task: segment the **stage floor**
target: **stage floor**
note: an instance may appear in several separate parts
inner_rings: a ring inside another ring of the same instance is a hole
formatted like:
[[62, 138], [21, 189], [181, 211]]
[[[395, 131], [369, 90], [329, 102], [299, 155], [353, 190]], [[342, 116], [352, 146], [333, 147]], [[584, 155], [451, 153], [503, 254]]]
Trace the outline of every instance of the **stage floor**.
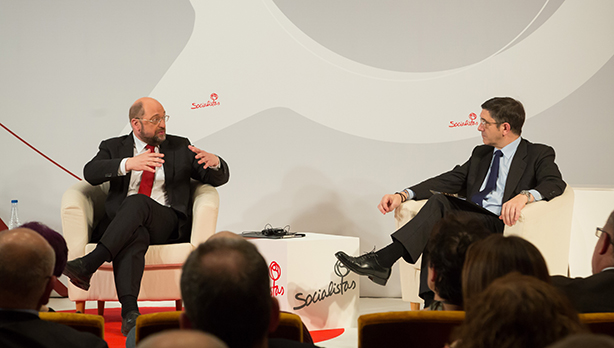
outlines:
[[[399, 298], [369, 298], [363, 297], [359, 299], [359, 315], [371, 313], [393, 311], [402, 311], [409, 310], [409, 302], [404, 302]], [[318, 346], [328, 348], [355, 348], [358, 346], [357, 335], [357, 329], [354, 327], [345, 330], [343, 334], [335, 338], [317, 343]], [[70, 310], [75, 308], [74, 303], [66, 298], [51, 298], [48, 306], [56, 310]], [[140, 301], [138, 306], [145, 307], [175, 307], [174, 301], [158, 301], [154, 302]], [[104, 305], [108, 308], [119, 307], [119, 302], [109, 302]], [[86, 308], [96, 308], [96, 301], [90, 301], [86, 303]]]

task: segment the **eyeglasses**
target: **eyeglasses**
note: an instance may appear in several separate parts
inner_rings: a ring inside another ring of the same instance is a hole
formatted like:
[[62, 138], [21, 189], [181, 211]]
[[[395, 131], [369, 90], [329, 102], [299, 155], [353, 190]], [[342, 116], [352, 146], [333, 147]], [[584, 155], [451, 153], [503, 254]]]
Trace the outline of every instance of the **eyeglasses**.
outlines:
[[499, 125], [499, 123], [495, 122], [491, 122], [487, 121], [482, 118], [480, 118], [480, 124], [485, 127], [491, 125], [495, 125], [493, 124]]
[[595, 234], [599, 239], [603, 233], [607, 234], [610, 240], [610, 244], [614, 245], [614, 241], [610, 234], [606, 232], [606, 231], [601, 228], [597, 227], [596, 230]]
[[154, 125], [158, 125], [163, 119], [167, 123], [170, 117], [169, 115], [166, 115], [162, 117], [156, 117], [149, 119], [145, 119], [139, 118], [139, 120], [149, 122]]

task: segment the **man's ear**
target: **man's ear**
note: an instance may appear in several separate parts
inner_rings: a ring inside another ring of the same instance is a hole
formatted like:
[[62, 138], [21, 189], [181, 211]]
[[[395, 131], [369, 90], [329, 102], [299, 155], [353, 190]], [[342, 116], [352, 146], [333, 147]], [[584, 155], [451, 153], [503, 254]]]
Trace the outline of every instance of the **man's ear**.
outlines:
[[506, 134], [511, 132], [511, 125], [507, 122], [503, 122], [505, 123], [501, 124], [502, 130], [504, 131], [504, 135], [506, 135]]
[[429, 264], [428, 269], [429, 282], [435, 283], [435, 281], [437, 277], [437, 273], [435, 269], [431, 266]]
[[52, 275], [47, 282], [45, 289], [43, 293], [39, 299], [39, 302], [37, 308], [41, 308], [42, 306], [47, 304], [49, 301], [50, 294], [54, 287], [57, 280], [56, 276]]
[[277, 328], [279, 324], [280, 318], [280, 308], [278, 300], [274, 297], [271, 297], [271, 309], [270, 314], [269, 329], [269, 333], [274, 332]]
[[187, 315], [186, 316], [186, 312], [185, 311], [181, 313], [180, 318], [180, 328], [184, 330], [187, 330], [192, 329], [192, 324]]
[[139, 119], [137, 118], [132, 118], [131, 120], [130, 118], [130, 123], [133, 130], [133, 131], [138, 130], [140, 131], [140, 128], [141, 124]]

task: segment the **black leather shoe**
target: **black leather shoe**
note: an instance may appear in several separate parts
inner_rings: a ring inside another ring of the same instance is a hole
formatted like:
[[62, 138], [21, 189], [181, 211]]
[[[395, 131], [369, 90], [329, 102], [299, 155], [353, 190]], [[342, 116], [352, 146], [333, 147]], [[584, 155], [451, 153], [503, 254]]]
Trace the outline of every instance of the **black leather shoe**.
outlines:
[[379, 264], [376, 253], [370, 252], [358, 257], [352, 257], [343, 252], [339, 251], [335, 255], [340, 262], [350, 270], [360, 275], [364, 275], [377, 284], [381, 285], [385, 285], [391, 274], [391, 268], [384, 267]]
[[90, 280], [93, 273], [89, 273], [86, 271], [84, 263], [81, 258], [79, 258], [71, 261], [68, 261], [65, 268], [63, 272], [70, 280], [75, 286], [86, 291], [90, 288]]
[[129, 312], [128, 312], [124, 318], [122, 320], [121, 333], [125, 336], [127, 336], [130, 331], [134, 326], [135, 328], [137, 318], [140, 314], [138, 311], [134, 310]]

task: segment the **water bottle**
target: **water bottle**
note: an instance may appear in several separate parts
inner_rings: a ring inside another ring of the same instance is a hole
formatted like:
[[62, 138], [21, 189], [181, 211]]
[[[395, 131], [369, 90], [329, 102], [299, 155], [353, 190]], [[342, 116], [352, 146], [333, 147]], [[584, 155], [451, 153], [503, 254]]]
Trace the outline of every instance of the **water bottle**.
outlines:
[[19, 227], [21, 224], [19, 220], [18, 213], [18, 200], [12, 200], [11, 203], [11, 216], [8, 227], [11, 229]]

